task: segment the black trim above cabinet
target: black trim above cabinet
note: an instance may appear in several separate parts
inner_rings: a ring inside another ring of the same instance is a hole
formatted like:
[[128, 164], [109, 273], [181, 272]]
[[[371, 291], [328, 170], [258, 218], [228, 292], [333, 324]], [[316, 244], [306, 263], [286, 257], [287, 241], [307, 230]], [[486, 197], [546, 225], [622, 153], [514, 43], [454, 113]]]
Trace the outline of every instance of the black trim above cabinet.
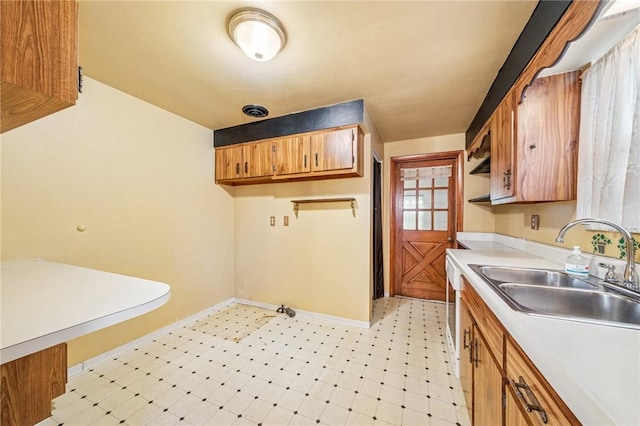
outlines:
[[287, 115], [245, 124], [222, 129], [214, 130], [213, 141], [214, 147], [221, 147], [246, 142], [296, 134], [337, 127], [362, 123], [364, 119], [364, 103], [363, 99], [352, 101]]
[[466, 147], [469, 147], [475, 137], [538, 50], [551, 31], [568, 8], [572, 1], [568, 0], [540, 0], [527, 23], [493, 82], [483, 102], [466, 132]]

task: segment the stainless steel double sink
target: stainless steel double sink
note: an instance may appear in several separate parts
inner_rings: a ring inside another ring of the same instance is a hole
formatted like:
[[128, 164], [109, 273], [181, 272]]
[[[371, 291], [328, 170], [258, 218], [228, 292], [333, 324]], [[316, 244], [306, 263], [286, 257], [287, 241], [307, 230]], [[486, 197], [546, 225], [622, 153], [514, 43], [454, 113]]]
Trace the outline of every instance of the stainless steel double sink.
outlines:
[[640, 297], [620, 292], [603, 282], [592, 278], [583, 279], [574, 277], [563, 272], [551, 270], [481, 265], [469, 265], [512, 309], [534, 315], [546, 316], [613, 326], [640, 329]]

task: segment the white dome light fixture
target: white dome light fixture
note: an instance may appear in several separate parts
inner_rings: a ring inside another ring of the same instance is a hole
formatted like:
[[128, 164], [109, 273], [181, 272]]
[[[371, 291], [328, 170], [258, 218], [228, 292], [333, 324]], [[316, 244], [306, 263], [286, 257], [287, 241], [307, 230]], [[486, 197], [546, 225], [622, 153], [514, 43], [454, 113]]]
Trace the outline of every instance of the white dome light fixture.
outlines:
[[231, 38], [241, 49], [248, 57], [257, 61], [267, 61], [271, 59], [285, 46], [287, 39], [284, 27], [280, 21], [273, 15], [263, 10], [254, 8], [243, 8], [235, 11], [231, 14], [227, 22], [227, 29]]

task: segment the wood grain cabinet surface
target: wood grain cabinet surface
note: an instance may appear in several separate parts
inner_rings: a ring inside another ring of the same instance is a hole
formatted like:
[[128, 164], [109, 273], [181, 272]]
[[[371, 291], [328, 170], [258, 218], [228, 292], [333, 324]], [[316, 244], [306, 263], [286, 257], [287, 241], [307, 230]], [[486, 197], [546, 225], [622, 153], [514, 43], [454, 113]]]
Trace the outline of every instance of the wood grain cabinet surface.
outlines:
[[1, 59], [0, 73], [2, 102], [0, 126], [0, 132], [5, 132], [75, 104], [78, 93], [78, 27], [77, 4], [75, 0], [46, 1], [34, 0], [0, 1], [1, 35], [0, 39]]
[[463, 391], [472, 423], [476, 425], [502, 425], [503, 409], [502, 403], [503, 393], [503, 357], [504, 333], [501, 325], [470, 285], [466, 282], [463, 294], [460, 324], [462, 332], [462, 342], [460, 360], [460, 373]]
[[576, 196], [577, 162], [580, 103], [580, 84], [578, 72], [571, 72], [537, 79], [529, 86], [521, 103], [517, 104], [515, 97], [516, 90], [510, 91], [498, 107], [492, 117], [494, 130], [491, 142], [491, 200], [493, 204], [574, 200]]
[[463, 278], [464, 288], [462, 295], [460, 322], [460, 378], [463, 392], [472, 423], [479, 426], [504, 424], [509, 426], [530, 425], [570, 425], [579, 424], [578, 420], [534, 365], [466, 279]]
[[1, 382], [0, 391], [1, 397], [0, 426], [10, 426], [33, 425], [51, 416], [51, 400], [64, 393], [67, 380], [67, 347], [65, 342], [41, 351], [23, 357], [1, 365]]
[[297, 180], [310, 180], [362, 176], [363, 164], [362, 160], [364, 135], [359, 126], [355, 125], [341, 128], [329, 129], [224, 147], [216, 148], [215, 179], [217, 183], [233, 185], [258, 184]]

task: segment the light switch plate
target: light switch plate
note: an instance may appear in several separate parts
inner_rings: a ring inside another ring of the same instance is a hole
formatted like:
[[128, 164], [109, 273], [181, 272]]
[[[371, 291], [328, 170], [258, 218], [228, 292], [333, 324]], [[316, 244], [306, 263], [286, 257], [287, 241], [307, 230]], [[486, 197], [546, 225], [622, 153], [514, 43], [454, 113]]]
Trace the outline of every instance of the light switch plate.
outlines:
[[276, 217], [274, 216], [270, 216], [270, 226], [274, 227], [276, 224]]

